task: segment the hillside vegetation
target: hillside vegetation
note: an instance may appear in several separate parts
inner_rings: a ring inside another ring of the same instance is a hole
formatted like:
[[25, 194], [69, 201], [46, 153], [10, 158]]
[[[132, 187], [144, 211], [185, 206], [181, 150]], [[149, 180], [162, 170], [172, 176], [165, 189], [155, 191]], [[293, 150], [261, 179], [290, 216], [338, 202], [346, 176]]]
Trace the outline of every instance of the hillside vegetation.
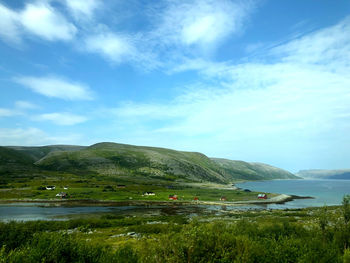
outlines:
[[78, 146], [67, 146], [63, 145], [36, 147], [1, 147], [0, 156], [1, 163], [9, 169], [6, 170], [16, 169], [20, 166], [22, 170], [26, 168], [37, 171], [65, 172], [77, 175], [100, 175], [112, 177], [128, 176], [131, 177], [141, 177], [151, 179], [176, 181], [207, 182], [226, 183], [238, 180], [259, 180], [282, 179], [291, 179], [298, 178], [294, 175], [281, 169], [264, 164], [213, 158], [211, 159], [201, 153], [178, 151], [163, 148], [149, 147], [112, 143], [99, 143], [88, 147]]
[[14, 174], [19, 172], [23, 172], [34, 169], [34, 162], [35, 160], [30, 156], [24, 153], [5, 147], [1, 147], [0, 145], [0, 174]]
[[291, 173], [282, 169], [265, 164], [261, 163], [247, 163], [249, 162], [231, 160], [218, 158], [212, 158], [224, 171], [225, 173], [230, 175], [232, 178], [246, 180], [261, 180], [284, 179], [298, 179], [298, 177]]

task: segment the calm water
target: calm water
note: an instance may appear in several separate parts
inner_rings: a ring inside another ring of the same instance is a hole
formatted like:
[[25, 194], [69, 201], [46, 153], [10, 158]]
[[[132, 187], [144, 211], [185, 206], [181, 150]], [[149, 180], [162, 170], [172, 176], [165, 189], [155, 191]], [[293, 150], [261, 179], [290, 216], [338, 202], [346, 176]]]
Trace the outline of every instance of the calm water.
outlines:
[[295, 200], [282, 205], [269, 205], [268, 208], [299, 208], [329, 205], [337, 205], [341, 204], [343, 196], [346, 194], [350, 194], [350, 180], [309, 180], [303, 179], [305, 180], [281, 180], [267, 181], [249, 182], [238, 184], [238, 187], [245, 188], [256, 191], [288, 194], [302, 196], [311, 196], [316, 198], [314, 199], [305, 199]]
[[100, 212], [107, 212], [111, 210], [111, 207], [61, 207], [49, 206], [37, 203], [17, 203], [13, 204], [0, 204], [0, 221], [6, 221], [15, 220], [19, 221], [38, 220], [54, 220], [60, 219], [60, 216], [77, 215], [82, 214], [86, 214]]
[[14, 203], [10, 204], [0, 204], [0, 221], [13, 221], [11, 220], [20, 221], [45, 220], [66, 220], [70, 218], [77, 218], [93, 214], [104, 214], [106, 213], [111, 214], [132, 216], [137, 215], [137, 216], [154, 215], [174, 215], [179, 214], [196, 215], [218, 211], [219, 210], [216, 206], [209, 210], [207, 206], [180, 206], [182, 205], [162, 206], [157, 205], [147, 206], [142, 205], [138, 206], [101, 206], [56, 206], [43, 203]]

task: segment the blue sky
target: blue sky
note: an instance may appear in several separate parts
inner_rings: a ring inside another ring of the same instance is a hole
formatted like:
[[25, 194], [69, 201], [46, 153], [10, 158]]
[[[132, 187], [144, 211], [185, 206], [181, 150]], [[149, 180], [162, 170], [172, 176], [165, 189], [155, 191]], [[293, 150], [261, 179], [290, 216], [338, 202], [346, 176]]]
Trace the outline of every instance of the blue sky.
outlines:
[[292, 171], [311, 168], [350, 168], [350, 2], [346, 0], [293, 0], [288, 1], [270, 0], [228, 0], [174, 1], [118, 0], [112, 1], [90, 0], [37, 0], [30, 1], [0, 0], [0, 145], [91, 144], [104, 141], [164, 147], [182, 150], [202, 152], [208, 156], [268, 163]]

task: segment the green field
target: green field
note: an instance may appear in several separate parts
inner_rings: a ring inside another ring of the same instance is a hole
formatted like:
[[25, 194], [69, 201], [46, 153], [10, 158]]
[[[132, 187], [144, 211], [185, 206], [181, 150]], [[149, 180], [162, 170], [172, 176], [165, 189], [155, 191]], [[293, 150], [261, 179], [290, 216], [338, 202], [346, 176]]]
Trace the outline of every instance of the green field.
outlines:
[[[131, 177], [120, 177], [116, 178], [112, 177], [96, 176], [78, 177], [71, 174], [57, 175], [51, 174], [44, 177], [23, 177], [11, 178], [11, 182], [1, 185], [0, 192], [0, 199], [60, 199], [55, 195], [61, 192], [66, 192], [69, 196], [68, 200], [80, 199], [121, 201], [136, 200], [161, 201], [167, 201], [169, 196], [176, 194], [180, 201], [192, 201], [196, 196], [201, 201], [219, 201], [222, 196], [226, 197], [228, 201], [255, 200], [257, 195], [255, 192], [245, 192], [241, 190], [225, 190], [193, 185], [189, 185], [177, 182], [165, 182], [162, 180], [144, 180], [144, 178]], [[54, 190], [41, 190], [46, 188], [44, 187], [53, 185], [57, 188]], [[154, 192], [155, 196], [144, 196], [143, 192]], [[118, 187], [118, 185], [124, 185], [125, 187]], [[68, 186], [68, 190], [63, 188]], [[225, 184], [221, 187], [227, 187]]]

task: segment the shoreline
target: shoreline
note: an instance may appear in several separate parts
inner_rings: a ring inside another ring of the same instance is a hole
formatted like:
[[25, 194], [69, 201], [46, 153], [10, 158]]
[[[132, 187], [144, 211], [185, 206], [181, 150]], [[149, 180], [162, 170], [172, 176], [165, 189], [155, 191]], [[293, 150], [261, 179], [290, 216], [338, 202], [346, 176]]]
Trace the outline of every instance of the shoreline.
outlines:
[[74, 200], [60, 199], [50, 199], [52, 200], [44, 199], [8, 199], [0, 200], [0, 204], [23, 203], [33, 203], [52, 204], [66, 206], [87, 206], [91, 205], [98, 206], [121, 206], [142, 205], [146, 206], [153, 205], [162, 205], [166, 206], [175, 205], [209, 205], [232, 206], [248, 205], [271, 204], [281, 204], [292, 201], [298, 199], [313, 199], [313, 197], [307, 196], [301, 196], [281, 194], [280, 195], [267, 199], [256, 200], [234, 201], [231, 202], [225, 201], [164, 201], [133, 200], [120, 201], [106, 200], [79, 199]]

